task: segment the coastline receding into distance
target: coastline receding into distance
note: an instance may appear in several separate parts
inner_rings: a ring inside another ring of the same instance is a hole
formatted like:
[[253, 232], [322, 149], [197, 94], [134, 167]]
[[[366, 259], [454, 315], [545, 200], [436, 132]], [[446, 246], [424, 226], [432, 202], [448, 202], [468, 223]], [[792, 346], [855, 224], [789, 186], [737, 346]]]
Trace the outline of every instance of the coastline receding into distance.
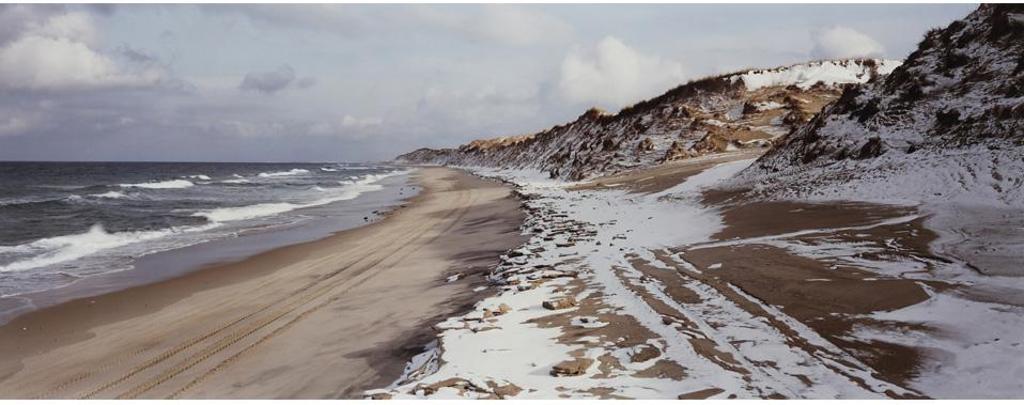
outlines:
[[[359, 397], [363, 391], [398, 378], [407, 359], [393, 347], [419, 347], [431, 340], [429, 325], [472, 303], [480, 295], [474, 291], [495, 255], [521, 242], [516, 230], [522, 218], [508, 187], [445, 169], [422, 169], [412, 174], [424, 190], [382, 220], [320, 240], [272, 250], [238, 262], [212, 266], [164, 281], [65, 303], [25, 315], [0, 327], [0, 370], [2, 391], [12, 398], [53, 397], [68, 398], [277, 397], [286, 389], [290, 398]], [[340, 350], [350, 356], [321, 356], [321, 350]], [[107, 365], [96, 372], [96, 362]]]

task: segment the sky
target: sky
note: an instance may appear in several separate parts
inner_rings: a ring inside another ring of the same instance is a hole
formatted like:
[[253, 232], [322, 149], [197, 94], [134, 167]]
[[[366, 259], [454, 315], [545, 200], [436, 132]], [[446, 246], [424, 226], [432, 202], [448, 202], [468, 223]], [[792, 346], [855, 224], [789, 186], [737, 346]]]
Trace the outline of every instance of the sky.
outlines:
[[419, 147], [451, 147], [473, 139], [531, 133], [571, 120], [593, 105], [613, 112], [693, 79], [748, 68], [778, 66], [819, 59], [858, 57], [905, 58], [927, 30], [966, 16], [976, 5], [738, 5], [232, 5], [0, 5], [0, 160], [211, 161], [382, 161]]

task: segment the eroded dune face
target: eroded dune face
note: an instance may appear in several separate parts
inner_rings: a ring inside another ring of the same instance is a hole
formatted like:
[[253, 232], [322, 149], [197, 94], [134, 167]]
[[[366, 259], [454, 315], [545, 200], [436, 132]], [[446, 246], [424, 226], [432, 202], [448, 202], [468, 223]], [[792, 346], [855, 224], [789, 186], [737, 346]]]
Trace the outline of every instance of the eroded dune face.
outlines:
[[796, 127], [805, 123], [825, 105], [837, 99], [844, 84], [863, 83], [889, 72], [899, 65], [899, 61], [867, 59], [813, 62], [771, 69], [751, 70], [694, 81], [675, 88], [658, 97], [638, 103], [614, 114], [595, 109], [588, 110], [574, 121], [533, 134], [473, 141], [455, 149], [422, 149], [397, 157], [406, 162], [497, 167], [516, 169], [537, 169], [547, 172], [553, 178], [576, 180], [600, 174], [610, 174], [670, 161], [735, 150], [766, 148]]

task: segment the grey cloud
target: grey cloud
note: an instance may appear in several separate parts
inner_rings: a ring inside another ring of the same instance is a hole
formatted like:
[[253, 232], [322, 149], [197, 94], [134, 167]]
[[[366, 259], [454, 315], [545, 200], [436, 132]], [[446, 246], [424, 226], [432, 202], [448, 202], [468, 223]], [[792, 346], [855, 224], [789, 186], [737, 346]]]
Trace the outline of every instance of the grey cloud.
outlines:
[[[818, 7], [811, 11], [836, 10], [828, 22], [801, 7], [768, 6], [720, 8], [716, 6], [468, 6], [340, 5], [118, 6], [112, 15], [80, 6], [0, 6], [0, 48], [54, 16], [71, 13], [88, 14], [96, 31], [93, 41], [79, 41], [93, 53], [111, 60], [116, 78], [140, 76], [148, 65], [165, 71], [142, 86], [109, 86], [109, 75], [101, 75], [100, 84], [73, 91], [54, 90], [58, 87], [0, 87], [0, 159], [75, 160], [358, 160], [390, 157], [417, 146], [452, 146], [474, 138], [536, 131], [574, 118], [586, 107], [566, 102], [561, 92], [560, 68], [572, 42], [588, 47], [607, 35], [618, 35], [642, 54], [683, 61], [687, 74], [717, 73], [721, 70], [799, 62], [815, 44], [807, 34], [814, 26], [847, 25], [878, 40], [893, 57], [903, 55], [929, 26], [946, 23], [968, 11], [969, 5], [932, 7], [904, 6], [904, 10], [936, 9], [929, 18], [874, 22], [880, 14], [894, 14], [887, 5], [882, 12], [855, 12], [870, 7]], [[552, 16], [549, 32], [524, 22], [536, 14]], [[24, 57], [11, 59], [14, 73], [27, 71]], [[547, 40], [551, 31], [570, 36], [569, 40]], [[52, 73], [64, 64], [44, 64]], [[273, 69], [287, 60], [287, 69]]]
[[82, 7], [87, 11], [91, 13], [99, 15], [108, 16], [112, 15], [116, 12], [117, 8], [117, 4], [83, 4]]
[[476, 5], [472, 6], [430, 5], [380, 6], [325, 4], [296, 7], [280, 5], [206, 5], [203, 9], [215, 13], [241, 15], [256, 23], [291, 29], [325, 32], [353, 38], [368, 36], [405, 36], [412, 32], [418, 33], [437, 32], [452, 34], [474, 42], [486, 42], [520, 46], [533, 44], [559, 42], [570, 37], [573, 30], [571, 25], [559, 18], [535, 8], [512, 5]]
[[129, 60], [130, 62], [140, 64], [148, 64], [158, 62], [157, 58], [142, 50], [136, 49], [126, 44], [122, 44], [117, 50], [119, 54]]
[[297, 80], [296, 85], [299, 88], [307, 88], [311, 87], [317, 83], [316, 79], [312, 77], [304, 77]]
[[62, 13], [66, 11], [66, 7], [59, 5], [38, 5], [16, 4], [0, 4], [0, 46], [18, 38], [29, 28], [39, 24], [52, 16]]
[[246, 74], [239, 87], [243, 90], [249, 91], [253, 91], [266, 94], [273, 94], [286, 88], [296, 80], [296, 74], [293, 68], [287, 65], [283, 65], [275, 70], [263, 72], [251, 72]]

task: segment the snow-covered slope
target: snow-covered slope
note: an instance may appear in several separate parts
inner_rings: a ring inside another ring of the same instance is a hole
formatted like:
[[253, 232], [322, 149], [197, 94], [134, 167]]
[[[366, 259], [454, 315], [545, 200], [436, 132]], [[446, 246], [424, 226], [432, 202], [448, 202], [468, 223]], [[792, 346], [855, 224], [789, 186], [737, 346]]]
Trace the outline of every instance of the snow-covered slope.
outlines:
[[867, 60], [819, 61], [771, 69], [751, 70], [693, 81], [673, 89], [658, 97], [638, 103], [613, 115], [593, 108], [572, 122], [530, 135], [475, 141], [455, 149], [422, 149], [397, 157], [402, 162], [482, 166], [516, 169], [538, 169], [549, 173], [552, 177], [576, 180], [595, 175], [615, 173], [635, 168], [651, 166], [666, 161], [743, 148], [763, 148], [808, 120], [826, 104], [838, 98], [842, 85], [866, 82], [893, 69], [900, 61]]
[[[1024, 5], [984, 5], [964, 19], [929, 33], [904, 63], [883, 80], [847, 89], [839, 100], [827, 108], [811, 122], [790, 135], [737, 178], [737, 186], [754, 188], [754, 193], [777, 197], [826, 200], [847, 199], [920, 204], [933, 213], [932, 225], [946, 231], [950, 249], [982, 271], [997, 274], [1021, 271], [1011, 252], [1024, 245], [1024, 238], [1005, 235], [1021, 225], [1012, 223], [1024, 207]], [[999, 240], [972, 237], [998, 233]], [[999, 255], [1007, 259], [999, 263], [988, 260]]]
[[785, 86], [793, 85], [803, 89], [807, 89], [819, 83], [829, 86], [834, 86], [849, 83], [863, 83], [867, 82], [872, 72], [882, 75], [887, 75], [900, 65], [901, 61], [889, 60], [878, 60], [873, 72], [864, 68], [862, 61], [856, 60], [824, 60], [780, 68], [770, 69], [752, 70], [732, 76], [733, 81], [742, 80], [748, 90], [755, 90], [766, 87]]

